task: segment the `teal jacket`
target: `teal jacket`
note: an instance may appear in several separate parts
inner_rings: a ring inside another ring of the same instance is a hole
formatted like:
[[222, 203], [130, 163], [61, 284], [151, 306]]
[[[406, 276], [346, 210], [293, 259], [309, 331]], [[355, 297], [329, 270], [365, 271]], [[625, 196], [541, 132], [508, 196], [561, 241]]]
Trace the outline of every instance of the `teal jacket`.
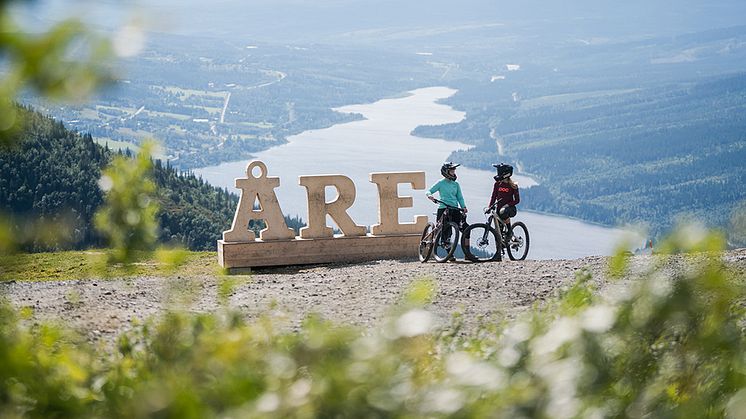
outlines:
[[[435, 192], [439, 192], [439, 199], [450, 206], [457, 207], [466, 208], [466, 206], [459, 182], [443, 178], [432, 186], [427, 193], [428, 196], [432, 196]], [[445, 208], [445, 205], [441, 204], [440, 203], [439, 208]]]

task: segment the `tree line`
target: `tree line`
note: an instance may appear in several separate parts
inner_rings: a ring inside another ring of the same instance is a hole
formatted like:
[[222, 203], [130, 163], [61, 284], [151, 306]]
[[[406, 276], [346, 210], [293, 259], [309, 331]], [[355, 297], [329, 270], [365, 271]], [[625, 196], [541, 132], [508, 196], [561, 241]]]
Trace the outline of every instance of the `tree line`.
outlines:
[[[429, 137], [449, 138], [474, 145], [472, 149], [455, 151], [448, 159], [476, 168], [492, 170], [491, 164], [500, 161], [519, 163], [527, 172], [539, 174], [537, 179], [541, 185], [524, 190], [522, 204], [524, 208], [561, 214], [610, 225], [633, 223], [647, 224], [655, 236], [665, 233], [683, 218], [692, 218], [710, 227], [728, 228], [735, 209], [746, 200], [746, 191], [742, 186], [746, 180], [746, 130], [746, 72], [703, 80], [619, 91], [601, 95], [580, 90], [564, 97], [545, 96], [513, 103], [497, 102], [491, 107], [469, 113], [467, 119], [456, 124], [419, 127], [413, 134]], [[458, 97], [458, 104], [475, 102], [480, 98]], [[504, 155], [498, 154], [497, 139], [503, 144]]]
[[[93, 226], [93, 216], [103, 202], [104, 193], [99, 185], [102, 170], [117, 152], [96, 144], [90, 134], [82, 134], [66, 129], [64, 124], [27, 107], [19, 106], [19, 115], [23, 120], [23, 126], [16, 134], [18, 138], [17, 146], [0, 150], [0, 211], [12, 225], [13, 233], [19, 236], [27, 235], [33, 224], [64, 231], [51, 241], [34, 238], [26, 242], [25, 251], [79, 249], [104, 245], [103, 240]], [[159, 240], [163, 243], [181, 245], [192, 250], [214, 250], [222, 232], [230, 227], [238, 200], [237, 196], [223, 189], [212, 186], [193, 174], [181, 172], [169, 164], [156, 160], [153, 166], [153, 178], [157, 186], [158, 216], [160, 227]], [[301, 219], [285, 217], [288, 226], [297, 230], [304, 225]], [[250, 226], [256, 231], [264, 227], [260, 221]]]

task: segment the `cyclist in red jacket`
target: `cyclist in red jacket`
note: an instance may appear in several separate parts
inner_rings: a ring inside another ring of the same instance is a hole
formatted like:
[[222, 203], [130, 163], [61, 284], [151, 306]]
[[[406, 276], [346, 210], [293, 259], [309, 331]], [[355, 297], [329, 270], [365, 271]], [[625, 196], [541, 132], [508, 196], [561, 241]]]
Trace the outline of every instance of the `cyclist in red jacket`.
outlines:
[[501, 218], [510, 226], [510, 218], [515, 216], [517, 212], [516, 206], [520, 201], [519, 187], [511, 178], [513, 171], [513, 167], [509, 164], [492, 164], [497, 170], [497, 175], [494, 176], [495, 182], [489, 205], [490, 209], [496, 202], [498, 205], [498, 212]]

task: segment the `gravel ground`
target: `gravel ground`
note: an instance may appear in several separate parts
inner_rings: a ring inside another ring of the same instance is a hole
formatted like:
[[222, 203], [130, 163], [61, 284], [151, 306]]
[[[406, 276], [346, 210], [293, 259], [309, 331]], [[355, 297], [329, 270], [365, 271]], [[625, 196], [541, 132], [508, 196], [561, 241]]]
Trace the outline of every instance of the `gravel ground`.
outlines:
[[[234, 276], [237, 283], [228, 300], [230, 307], [240, 310], [251, 320], [270, 310], [285, 315], [285, 327], [294, 328], [312, 312], [335, 322], [368, 326], [376, 324], [399, 299], [413, 281], [422, 278], [430, 278], [436, 282], [436, 296], [429, 309], [446, 322], [456, 312], [463, 312], [467, 329], [475, 324], [479, 316], [513, 315], [552, 296], [561, 286], [571, 284], [579, 271], [587, 270], [602, 292], [620, 292], [635, 278], [634, 273], [644, 271], [655, 259], [650, 256], [634, 256], [631, 265], [631, 275], [626, 280], [610, 282], [607, 277], [608, 257], [590, 257], [573, 260], [517, 261], [477, 264], [458, 261], [444, 264], [388, 260], [352, 265], [326, 265], [257, 269], [249, 276]], [[80, 331], [92, 341], [111, 340], [123, 331], [131, 328], [133, 320], [149, 318], [173, 307], [184, 307], [193, 312], [212, 311], [220, 308], [218, 291], [221, 279], [213, 277], [189, 278], [173, 278], [141, 277], [128, 279], [92, 279], [80, 281], [40, 282], [7, 282], [0, 284], [0, 295], [5, 295], [17, 308], [33, 308], [32, 321], [59, 321]], [[727, 252], [724, 257], [728, 264], [742, 273], [746, 272], [746, 248]], [[675, 270], [685, 265], [681, 258], [671, 258], [666, 264], [666, 269]]]

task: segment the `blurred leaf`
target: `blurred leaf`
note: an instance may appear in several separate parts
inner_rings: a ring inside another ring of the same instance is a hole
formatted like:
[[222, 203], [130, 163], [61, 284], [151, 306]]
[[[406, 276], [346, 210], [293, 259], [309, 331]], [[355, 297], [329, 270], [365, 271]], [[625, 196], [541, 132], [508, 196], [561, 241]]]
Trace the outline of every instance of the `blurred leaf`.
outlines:
[[625, 250], [629, 247], [625, 244], [626, 245], [619, 246], [612, 257], [609, 263], [609, 276], [612, 278], [620, 278], [626, 273], [629, 263], [629, 259], [632, 255], [629, 251]]
[[66, 20], [55, 25], [45, 33], [38, 34], [24, 33], [11, 19], [8, 12], [8, 2], [1, 2], [0, 7], [0, 55], [4, 58], [6, 67], [0, 83], [0, 145], [9, 145], [16, 141], [15, 135], [21, 122], [15, 109], [14, 97], [25, 88], [31, 88], [39, 95], [54, 99], [79, 100], [86, 98], [101, 86], [113, 80], [113, 65], [107, 63], [113, 58], [109, 40], [88, 31], [82, 23], [76, 20]]
[[429, 277], [412, 282], [404, 294], [403, 300], [406, 305], [411, 306], [420, 307], [425, 305], [431, 303], [437, 291], [435, 281]]
[[595, 301], [594, 297], [595, 287], [591, 282], [592, 278], [591, 274], [586, 270], [576, 271], [576, 279], [575, 283], [561, 291], [559, 302], [559, 312], [562, 314], [575, 314], [588, 307], [591, 303]]
[[146, 142], [138, 155], [131, 159], [121, 155], [115, 157], [110, 166], [103, 171], [100, 186], [106, 192], [104, 206], [95, 214], [95, 225], [98, 230], [108, 241], [111, 248], [109, 252], [109, 264], [121, 263], [127, 266], [147, 256], [154, 250], [158, 235], [158, 227], [156, 216], [158, 205], [155, 199], [155, 184], [152, 179], [152, 164], [150, 153], [153, 147], [153, 142]]
[[[277, 305], [247, 324], [241, 312], [191, 313], [178, 307], [157, 319], [136, 322], [113, 342], [116, 352], [98, 350], [64, 329], [39, 320], [31, 307], [17, 309], [0, 299], [0, 412], [6, 415], [48, 417], [565, 417], [740, 417], [746, 394], [746, 335], [744, 331], [746, 291], [745, 271], [724, 266], [719, 254], [706, 250], [721, 242], [722, 234], [708, 232], [700, 236], [678, 233], [667, 245], [679, 253], [663, 256], [645, 272], [624, 274], [629, 286], [622, 295], [600, 296], [588, 271], [579, 271], [575, 282], [551, 299], [502, 324], [483, 322], [474, 334], [447, 333], [435, 325], [435, 315], [422, 307], [436, 295], [433, 280], [414, 281], [398, 307], [378, 325], [362, 327], [335, 324], [313, 315], [299, 325], [285, 323]], [[166, 292], [193, 298], [203, 287], [202, 281], [171, 278]], [[234, 276], [217, 285], [219, 297], [225, 302], [236, 285]], [[65, 295], [71, 305], [80, 299], [73, 292]], [[690, 248], [698, 257], [680, 253]]]

